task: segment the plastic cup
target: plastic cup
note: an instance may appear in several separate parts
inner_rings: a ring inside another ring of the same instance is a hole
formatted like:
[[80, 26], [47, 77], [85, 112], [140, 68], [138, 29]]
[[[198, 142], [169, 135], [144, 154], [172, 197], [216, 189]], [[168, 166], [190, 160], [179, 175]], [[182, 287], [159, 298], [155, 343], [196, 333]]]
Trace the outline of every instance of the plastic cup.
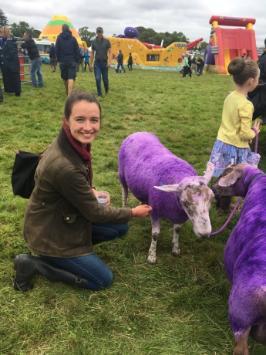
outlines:
[[108, 201], [108, 194], [104, 192], [100, 192], [97, 196], [97, 200], [99, 204], [103, 205], [107, 205]]

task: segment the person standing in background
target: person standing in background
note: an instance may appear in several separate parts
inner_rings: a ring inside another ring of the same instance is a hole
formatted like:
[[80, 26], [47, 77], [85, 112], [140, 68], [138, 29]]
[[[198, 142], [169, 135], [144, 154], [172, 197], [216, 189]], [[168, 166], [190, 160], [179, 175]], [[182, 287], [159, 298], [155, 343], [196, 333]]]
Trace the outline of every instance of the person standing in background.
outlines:
[[123, 65], [123, 55], [122, 50], [119, 50], [119, 52], [117, 58], [117, 66], [116, 71], [117, 73], [121, 73], [122, 69], [125, 74], [125, 69]]
[[264, 43], [265, 47], [263, 51], [263, 52], [259, 58], [258, 63], [260, 71], [260, 82], [264, 84], [266, 84], [266, 40], [265, 38]]
[[50, 64], [52, 72], [55, 72], [56, 70], [57, 62], [55, 46], [52, 42], [49, 52]]
[[96, 32], [96, 37], [91, 46], [92, 50], [90, 60], [90, 71], [92, 71], [92, 67], [94, 64], [94, 72], [96, 83], [98, 96], [102, 96], [101, 81], [101, 77], [103, 80], [106, 95], [108, 93], [109, 89], [108, 71], [108, 67], [111, 62], [111, 46], [110, 41], [103, 36], [103, 27], [97, 27]]
[[61, 77], [63, 79], [67, 95], [70, 95], [74, 87], [74, 83], [76, 76], [77, 67], [80, 61], [80, 52], [77, 40], [72, 34], [67, 24], [63, 24], [62, 31], [57, 38], [55, 48], [56, 46], [56, 56], [59, 63], [60, 63]]
[[260, 117], [264, 125], [266, 122], [266, 40], [265, 38], [264, 43], [265, 47], [260, 57], [259, 56], [258, 64], [260, 71], [259, 84], [255, 89], [255, 90], [249, 93], [248, 94], [248, 99], [253, 103], [254, 107], [253, 119]]
[[1, 46], [1, 67], [4, 87], [4, 91], [8, 93], [15, 93], [16, 96], [20, 96], [21, 92], [20, 68], [17, 46], [15, 40], [12, 39], [10, 30], [7, 26], [3, 26], [5, 27], [0, 28]]
[[200, 76], [200, 74], [201, 76], [203, 71], [204, 65], [204, 61], [203, 59], [199, 54], [196, 59], [196, 74]]
[[131, 53], [129, 53], [128, 62], [127, 64], [129, 72], [130, 71], [132, 71], [133, 62], [133, 58]]
[[192, 76], [191, 67], [190, 68], [191, 62], [189, 62], [189, 55], [187, 54], [183, 54], [182, 57], [183, 58], [182, 63], [182, 76], [185, 77], [186, 77], [186, 75]]
[[89, 68], [89, 60], [90, 56], [88, 48], [85, 48], [84, 53], [84, 71], [86, 71], [87, 65]]
[[[40, 56], [39, 51], [32, 37], [32, 34], [28, 31], [27, 30], [24, 34], [23, 39], [24, 37], [24, 42], [21, 46], [22, 48], [27, 50], [28, 55], [31, 61], [31, 70], [30, 75], [31, 73], [31, 79], [33, 87], [43, 87], [43, 78], [41, 70], [41, 64], [42, 64]], [[37, 78], [36, 80], [36, 76], [37, 74]]]

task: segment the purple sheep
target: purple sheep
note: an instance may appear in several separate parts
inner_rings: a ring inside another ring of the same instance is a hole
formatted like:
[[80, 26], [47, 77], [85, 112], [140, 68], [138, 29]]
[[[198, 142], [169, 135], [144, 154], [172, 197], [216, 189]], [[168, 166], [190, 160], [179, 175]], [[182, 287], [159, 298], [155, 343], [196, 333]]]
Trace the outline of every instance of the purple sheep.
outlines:
[[128, 189], [132, 192], [137, 199], [152, 206], [151, 222], [152, 224], [152, 239], [148, 256], [148, 262], [152, 263], [156, 263], [156, 253], [157, 241], [160, 231], [160, 218], [165, 218], [170, 220], [173, 224], [172, 254], [176, 256], [180, 254], [179, 243], [179, 231], [182, 224], [189, 218], [192, 221], [194, 233], [199, 237], [210, 234], [211, 230], [211, 225], [209, 215], [209, 208], [214, 195], [212, 191], [207, 185], [211, 177], [212, 170], [209, 162], [204, 177], [197, 176], [195, 169], [187, 162], [177, 157], [165, 147], [164, 147], [156, 136], [147, 132], [137, 132], [127, 137], [122, 144], [119, 153], [119, 175], [123, 190], [123, 203], [126, 204], [128, 195]]
[[245, 197], [243, 207], [238, 222], [232, 232], [226, 244], [224, 258], [225, 268], [229, 279], [232, 284], [229, 300], [229, 317], [235, 340], [234, 354], [248, 355], [248, 337], [250, 333], [256, 341], [266, 344], [266, 212], [265, 208], [266, 198], [266, 175], [260, 170], [252, 166], [239, 164], [227, 169], [222, 176], [214, 186], [218, 194], [233, 196], [233, 195]]

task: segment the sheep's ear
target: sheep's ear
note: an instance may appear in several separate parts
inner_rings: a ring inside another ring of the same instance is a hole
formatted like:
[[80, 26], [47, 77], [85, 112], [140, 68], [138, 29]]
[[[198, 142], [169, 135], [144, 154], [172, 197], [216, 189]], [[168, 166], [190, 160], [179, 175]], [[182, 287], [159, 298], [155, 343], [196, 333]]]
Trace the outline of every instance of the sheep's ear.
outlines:
[[215, 168], [213, 163], [209, 161], [206, 166], [206, 169], [204, 173], [203, 178], [205, 183], [208, 184], [212, 177], [214, 171], [214, 167]]
[[234, 185], [238, 179], [242, 176], [243, 170], [241, 169], [236, 169], [234, 168], [233, 170], [224, 176], [221, 177], [218, 181], [218, 186], [224, 187], [228, 187]]
[[155, 189], [167, 192], [175, 192], [179, 191], [180, 187], [180, 185], [178, 184], [171, 184], [173, 185], [168, 185], [154, 186]]

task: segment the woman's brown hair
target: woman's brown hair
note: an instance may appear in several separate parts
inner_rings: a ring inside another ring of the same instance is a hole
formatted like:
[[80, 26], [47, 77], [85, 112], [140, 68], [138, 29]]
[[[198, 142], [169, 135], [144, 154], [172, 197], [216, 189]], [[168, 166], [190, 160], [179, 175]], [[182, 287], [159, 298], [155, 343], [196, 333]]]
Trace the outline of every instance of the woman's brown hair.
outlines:
[[74, 90], [68, 97], [65, 104], [64, 111], [64, 116], [66, 120], [69, 120], [72, 110], [74, 104], [80, 101], [86, 101], [90, 103], [94, 103], [98, 106], [100, 113], [100, 119], [101, 117], [101, 108], [100, 104], [95, 96], [89, 93], [82, 91], [78, 90]]

